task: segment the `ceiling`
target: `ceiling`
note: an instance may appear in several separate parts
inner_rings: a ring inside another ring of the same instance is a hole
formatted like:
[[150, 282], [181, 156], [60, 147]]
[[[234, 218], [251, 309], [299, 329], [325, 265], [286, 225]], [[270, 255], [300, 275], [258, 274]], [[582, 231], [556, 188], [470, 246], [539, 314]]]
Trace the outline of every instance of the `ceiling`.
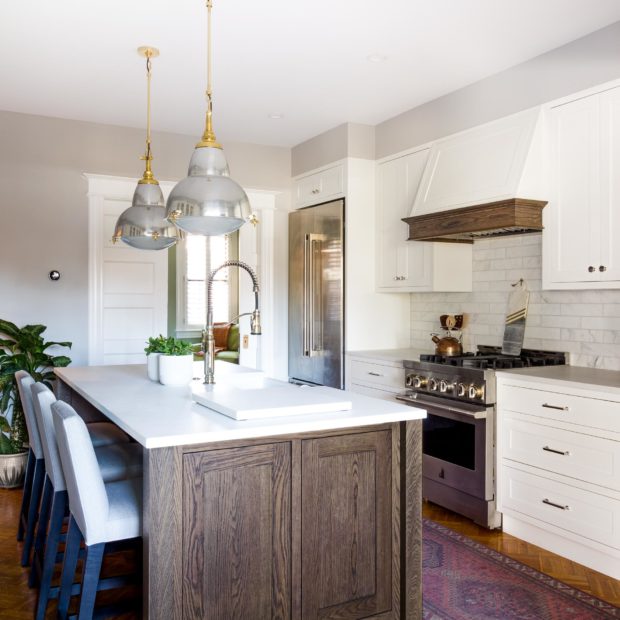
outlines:
[[[290, 147], [344, 122], [374, 124], [620, 20], [619, 0], [305, 0], [213, 0], [214, 128], [220, 141], [241, 141]], [[146, 87], [144, 62], [135, 51], [141, 44], [158, 47], [162, 55], [153, 61], [152, 129], [200, 136], [203, 126], [206, 65], [206, 10], [202, 0], [5, 0], [0, 3], [0, 109], [19, 112], [141, 128], [145, 126]], [[369, 62], [369, 55], [381, 55], [382, 62]], [[282, 114], [280, 119], [269, 118], [269, 114]]]

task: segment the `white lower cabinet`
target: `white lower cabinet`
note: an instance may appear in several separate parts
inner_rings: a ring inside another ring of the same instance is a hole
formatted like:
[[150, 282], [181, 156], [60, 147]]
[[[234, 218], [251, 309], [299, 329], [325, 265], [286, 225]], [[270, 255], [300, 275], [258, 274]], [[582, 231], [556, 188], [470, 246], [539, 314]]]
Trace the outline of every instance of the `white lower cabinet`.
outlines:
[[393, 361], [379, 358], [375, 359], [364, 356], [355, 356], [355, 354], [347, 354], [345, 371], [346, 389], [361, 394], [382, 399], [393, 400], [396, 394], [404, 390], [405, 382], [405, 372], [402, 361]]
[[[620, 372], [600, 371], [601, 382], [596, 381], [597, 372], [592, 369], [557, 368], [497, 373], [497, 426], [498, 508], [502, 512], [504, 531], [615, 578], [620, 578], [620, 389]], [[562, 377], [567, 375], [588, 377], [584, 381], [550, 380], [550, 376]]]

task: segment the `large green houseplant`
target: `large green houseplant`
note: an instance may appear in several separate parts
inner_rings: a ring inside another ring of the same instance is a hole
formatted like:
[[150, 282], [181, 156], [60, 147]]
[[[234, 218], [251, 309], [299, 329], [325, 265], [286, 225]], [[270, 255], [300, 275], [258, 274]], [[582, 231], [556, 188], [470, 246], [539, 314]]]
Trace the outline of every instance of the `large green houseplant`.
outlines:
[[49, 347], [56, 345], [71, 348], [71, 342], [46, 342], [42, 336], [47, 326], [39, 325], [27, 325], [20, 328], [8, 321], [0, 319], [0, 455], [11, 455], [27, 452], [28, 436], [23, 410], [15, 377], [15, 372], [23, 370], [29, 373], [36, 381], [40, 381], [50, 386], [54, 377], [53, 368], [67, 366], [72, 361], [66, 355], [52, 355], [46, 352]]

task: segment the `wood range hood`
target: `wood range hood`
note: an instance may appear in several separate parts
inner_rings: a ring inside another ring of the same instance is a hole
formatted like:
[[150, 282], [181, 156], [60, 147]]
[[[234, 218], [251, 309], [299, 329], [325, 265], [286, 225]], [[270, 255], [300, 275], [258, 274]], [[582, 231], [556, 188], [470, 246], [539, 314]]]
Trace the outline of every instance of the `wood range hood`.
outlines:
[[540, 106], [436, 140], [428, 150], [428, 157], [409, 216], [402, 220], [408, 224], [408, 240], [437, 241], [471, 243], [477, 239], [539, 232], [543, 230], [542, 210], [549, 194], [544, 118]]
[[476, 239], [541, 232], [543, 230], [542, 219], [542, 209], [548, 202], [528, 199], [513, 198], [482, 204], [404, 218], [409, 227], [408, 240], [471, 243]]

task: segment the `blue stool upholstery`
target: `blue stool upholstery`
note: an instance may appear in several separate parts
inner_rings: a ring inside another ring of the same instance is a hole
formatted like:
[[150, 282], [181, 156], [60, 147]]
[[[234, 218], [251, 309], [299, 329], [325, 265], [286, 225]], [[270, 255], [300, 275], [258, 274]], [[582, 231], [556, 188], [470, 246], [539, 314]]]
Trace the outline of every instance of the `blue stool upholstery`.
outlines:
[[[31, 586], [39, 581], [39, 594], [35, 618], [44, 620], [48, 601], [58, 597], [58, 588], [52, 587], [52, 579], [60, 540], [63, 521], [67, 511], [67, 501], [66, 482], [62, 468], [52, 416], [51, 406], [56, 400], [54, 394], [43, 383], [36, 383], [31, 386], [32, 400], [42, 444], [46, 473], [46, 477], [35, 544], [30, 581]], [[107, 482], [142, 476], [142, 447], [134, 443], [120, 443], [96, 448], [95, 453], [102, 478]]]
[[84, 422], [71, 406], [61, 401], [56, 401], [51, 406], [58, 447], [69, 498], [70, 517], [63, 563], [58, 609], [58, 617], [66, 619], [81, 541], [85, 542], [85, 553], [81, 582], [81, 591], [78, 618], [82, 620], [93, 618], [95, 599], [100, 580], [100, 568], [107, 543], [140, 538], [142, 534], [142, 478], [134, 478], [112, 482], [104, 482], [93, 446]]

